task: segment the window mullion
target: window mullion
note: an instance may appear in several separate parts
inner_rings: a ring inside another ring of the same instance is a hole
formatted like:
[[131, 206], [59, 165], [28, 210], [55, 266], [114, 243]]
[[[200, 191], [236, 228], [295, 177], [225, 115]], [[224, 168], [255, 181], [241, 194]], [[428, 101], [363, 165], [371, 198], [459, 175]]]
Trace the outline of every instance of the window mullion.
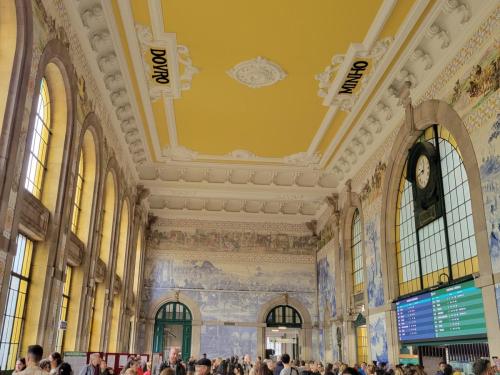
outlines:
[[[450, 247], [448, 230], [447, 215], [446, 207], [444, 207], [443, 214], [443, 221], [445, 240], [446, 254], [447, 258], [448, 276], [448, 282], [453, 279], [451, 258], [451, 254]], [[435, 123], [433, 126], [434, 137], [436, 144], [436, 149], [438, 161], [438, 168], [437, 168], [439, 183], [439, 187], [441, 191], [440, 196], [441, 202], [444, 206], [443, 179], [441, 165], [440, 145], [437, 125]]]

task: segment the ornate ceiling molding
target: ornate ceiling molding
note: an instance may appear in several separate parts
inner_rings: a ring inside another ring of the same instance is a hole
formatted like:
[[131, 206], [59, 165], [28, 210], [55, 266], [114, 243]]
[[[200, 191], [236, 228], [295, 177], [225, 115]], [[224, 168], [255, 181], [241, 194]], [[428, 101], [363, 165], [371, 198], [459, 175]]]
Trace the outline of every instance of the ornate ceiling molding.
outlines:
[[[328, 162], [327, 170], [334, 172], [340, 181], [350, 178], [366, 161], [402, 121], [404, 113], [397, 96], [406, 81], [410, 83], [413, 97], [420, 98], [433, 83], [463, 46], [471, 47], [466, 40], [474, 40], [477, 48], [491, 36], [491, 28], [486, 28], [488, 33], [484, 32], [482, 24], [495, 22], [495, 0], [466, 3], [462, 1], [446, 0], [436, 4], [388, 75], [379, 89], [372, 97], [371, 102], [353, 127], [354, 116], [350, 117], [344, 122], [342, 130], [338, 133], [323, 156], [321, 166]], [[457, 72], [456, 63], [450, 71]], [[481, 37], [473, 36], [481, 31]], [[347, 129], [352, 129], [346, 138]], [[357, 105], [354, 112], [359, 109]], [[386, 64], [385, 60], [380, 64]]]
[[253, 59], [244, 61], [239, 63], [227, 71], [227, 74], [232, 78], [240, 83], [252, 88], [259, 88], [272, 85], [284, 79], [287, 75], [283, 69], [277, 64], [259, 56]]

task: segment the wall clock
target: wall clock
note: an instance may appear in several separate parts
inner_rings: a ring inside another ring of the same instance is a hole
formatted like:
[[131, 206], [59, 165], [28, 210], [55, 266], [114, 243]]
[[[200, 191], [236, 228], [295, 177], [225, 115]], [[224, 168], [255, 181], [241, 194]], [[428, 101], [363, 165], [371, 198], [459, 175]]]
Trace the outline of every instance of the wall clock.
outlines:
[[437, 219], [443, 215], [443, 193], [440, 163], [438, 151], [432, 143], [426, 141], [422, 141], [415, 144], [409, 151], [407, 166], [407, 179], [412, 185], [414, 210], [417, 229], [422, 227]]

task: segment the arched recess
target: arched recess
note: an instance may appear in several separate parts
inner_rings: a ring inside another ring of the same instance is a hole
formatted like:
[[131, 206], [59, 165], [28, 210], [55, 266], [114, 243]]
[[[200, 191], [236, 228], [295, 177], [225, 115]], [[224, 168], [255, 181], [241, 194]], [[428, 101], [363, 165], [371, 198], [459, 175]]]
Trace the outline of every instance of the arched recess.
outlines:
[[150, 303], [150, 307], [147, 313], [146, 334], [146, 352], [152, 352], [153, 348], [154, 328], [154, 324], [156, 316], [161, 307], [170, 302], [179, 302], [187, 306], [191, 313], [192, 318], [191, 325], [192, 323], [191, 344], [191, 355], [196, 358], [200, 356], [201, 328], [202, 317], [200, 308], [196, 301], [188, 296], [184, 293], [180, 292], [169, 291], [157, 297]]
[[[441, 125], [449, 131], [456, 141], [461, 154], [464, 167], [468, 177], [475, 235], [481, 279], [486, 281], [482, 282], [483, 301], [495, 301], [494, 287], [492, 283], [492, 271], [488, 243], [479, 169], [471, 140], [461, 118], [449, 104], [440, 100], [428, 100], [413, 108], [404, 125], [400, 130], [397, 135], [389, 157], [382, 192], [381, 232], [382, 250], [386, 260], [383, 264], [383, 271], [386, 296], [392, 300], [399, 296], [398, 274], [396, 254], [396, 218], [398, 194], [401, 178], [408, 154], [408, 150], [422, 134], [424, 130], [435, 124]], [[500, 347], [500, 331], [498, 327], [498, 317], [495, 305], [487, 302], [484, 306], [490, 347]], [[388, 339], [394, 342], [392, 355], [396, 358], [398, 354], [396, 318], [393, 312], [392, 317], [394, 337]]]
[[[50, 269], [60, 270], [62, 266], [62, 257], [57, 257], [60, 251], [61, 237], [66, 228], [62, 223], [65, 219], [63, 214], [69, 212], [69, 206], [65, 201], [67, 182], [71, 160], [74, 127], [72, 126], [75, 115], [76, 89], [76, 82], [73, 68], [66, 47], [58, 40], [51, 40], [47, 44], [41, 57], [35, 81], [36, 85], [35, 92], [39, 91], [42, 80], [46, 80], [50, 101], [50, 137], [47, 145], [46, 160], [43, 177], [40, 181], [42, 186], [37, 195], [33, 193], [50, 212], [50, 220], [46, 236], [44, 240], [35, 244], [33, 253], [29, 295], [26, 308], [26, 324], [21, 349], [23, 353], [31, 342], [50, 342], [57, 331], [47, 326], [53, 322], [49, 317], [53, 305], [44, 303], [43, 297], [53, 293], [53, 277], [47, 277]], [[27, 175], [30, 161], [33, 155], [30, 151], [36, 133], [38, 96], [34, 96], [30, 116], [30, 123], [25, 150], [22, 177]], [[62, 295], [53, 295], [52, 303], [57, 306]], [[61, 280], [64, 276], [64, 270], [56, 274]], [[22, 183], [25, 187], [29, 185]]]
[[106, 275], [109, 271], [111, 267], [110, 257], [112, 244], [113, 244], [114, 220], [116, 212], [117, 202], [117, 189], [115, 172], [113, 168], [107, 172], [104, 184], [104, 198], [102, 208], [102, 221], [100, 235], [101, 233], [98, 260], [104, 263], [106, 271], [101, 280], [95, 278], [96, 282], [94, 297], [92, 304], [90, 323], [90, 328], [89, 351], [101, 351], [101, 342], [104, 342], [102, 336], [102, 332], [105, 315], [105, 307], [107, 306], [106, 297], [106, 288], [109, 288], [106, 284]]
[[265, 353], [266, 327], [267, 327], [266, 320], [269, 313], [272, 310], [277, 306], [282, 305], [287, 305], [293, 307], [300, 315], [302, 319], [302, 327], [299, 339], [302, 344], [301, 349], [300, 358], [313, 358], [318, 354], [312, 352], [312, 343], [313, 323], [309, 312], [300, 301], [287, 295], [285, 296], [280, 296], [273, 299], [262, 305], [257, 316], [257, 323], [258, 327], [257, 334], [257, 355], [264, 357]]
[[124, 199], [122, 204], [118, 236], [118, 245], [116, 253], [115, 274], [118, 278], [115, 280], [115, 284], [119, 279], [119, 290], [116, 284], [113, 293], [113, 303], [110, 326], [108, 346], [108, 350], [111, 352], [117, 352], [121, 350], [119, 346], [119, 342], [125, 339], [120, 337], [120, 327], [122, 326], [123, 322], [122, 318], [124, 310], [124, 303], [126, 299], [125, 274], [129, 233], [130, 219], [130, 212], [128, 199]]
[[[70, 296], [78, 296], [85, 295], [85, 286], [88, 282], [88, 268], [90, 257], [90, 244], [93, 240], [95, 217], [95, 212], [99, 179], [98, 171], [99, 171], [100, 150], [97, 146], [100, 132], [95, 114], [89, 114], [84, 122], [77, 153], [83, 161], [83, 176], [81, 183], [80, 202], [77, 201], [79, 173], [77, 168], [81, 160], [76, 160], [77, 166], [75, 177], [75, 194], [72, 218], [75, 219], [75, 215], [79, 215], [77, 222], [76, 233], [72, 233], [84, 246], [83, 258], [80, 264], [71, 264], [71, 260], [67, 260], [68, 264], [73, 267], [72, 272], [72, 279], [70, 285]], [[78, 349], [79, 341], [79, 328], [82, 324], [85, 305], [83, 298], [71, 298], [68, 305], [67, 322], [63, 349], [70, 351]]]
[[141, 284], [141, 277], [143, 258], [144, 251], [143, 250], [143, 232], [140, 226], [137, 231], [134, 261], [130, 268], [132, 271], [133, 278], [130, 284], [132, 288], [131, 291], [134, 303], [133, 304], [133, 314], [130, 319], [130, 328], [129, 335], [130, 339], [129, 346], [129, 351], [133, 352], [137, 351], [136, 346], [138, 332], [138, 324], [140, 308], [140, 295], [139, 291]]
[[6, 166], [5, 162], [9, 154], [14, 157], [18, 142], [11, 142], [15, 135], [19, 134], [28, 85], [32, 54], [32, 33], [33, 27], [32, 22], [26, 22], [32, 19], [31, 2], [26, 0], [5, 0], [0, 3], [0, 35], [2, 39], [0, 46], [0, 161], [0, 174], [2, 182]]

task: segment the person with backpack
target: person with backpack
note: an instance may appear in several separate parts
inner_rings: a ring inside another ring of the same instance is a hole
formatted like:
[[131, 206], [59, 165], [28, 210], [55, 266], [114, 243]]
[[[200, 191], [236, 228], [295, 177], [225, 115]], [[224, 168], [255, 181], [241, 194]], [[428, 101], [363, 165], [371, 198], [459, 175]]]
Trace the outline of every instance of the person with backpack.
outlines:
[[299, 375], [299, 373], [297, 369], [291, 365], [290, 360], [290, 356], [286, 353], [281, 356], [281, 360], [283, 364], [284, 368], [281, 370], [280, 375]]

